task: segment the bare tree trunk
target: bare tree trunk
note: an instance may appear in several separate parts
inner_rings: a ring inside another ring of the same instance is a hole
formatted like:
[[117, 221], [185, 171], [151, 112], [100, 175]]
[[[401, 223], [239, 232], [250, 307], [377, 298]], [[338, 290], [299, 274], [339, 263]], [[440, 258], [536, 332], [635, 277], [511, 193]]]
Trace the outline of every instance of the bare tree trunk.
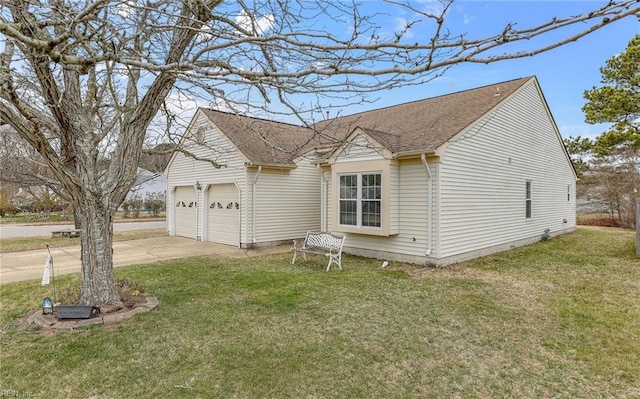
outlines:
[[88, 196], [80, 210], [76, 212], [82, 232], [81, 236], [82, 246], [82, 270], [80, 303], [86, 305], [117, 305], [122, 303], [117, 291], [113, 271], [113, 222], [115, 211], [107, 208], [99, 199]]
[[76, 207], [73, 207], [73, 208], [74, 228], [77, 229], [81, 230], [80, 218], [80, 214]]
[[[0, 40], [5, 45], [0, 54], [0, 125], [7, 124], [41, 157], [36, 164], [46, 165], [51, 172], [42, 176], [72, 200], [77, 225], [82, 231], [82, 303], [100, 305], [119, 303], [112, 263], [112, 224], [115, 212], [134, 183], [140, 156], [149, 126], [161, 107], [169, 113], [168, 93], [174, 88], [177, 93], [215, 101], [245, 113], [282, 112], [296, 116], [306, 125], [319, 109], [314, 100], [303, 106], [298, 99], [313, 96], [322, 104], [329, 98], [337, 100], [330, 109], [356, 104], [377, 91], [430, 82], [454, 65], [462, 63], [487, 63], [536, 55], [574, 41], [606, 25], [627, 17], [636, 17], [640, 7], [637, 0], [613, 1], [588, 13], [569, 17], [553, 18], [550, 22], [520, 29], [511, 23], [486, 37], [468, 39], [466, 33], [446, 32], [445, 17], [454, 0], [443, 0], [435, 11], [422, 11], [402, 1], [390, 1], [416, 16], [390, 38], [379, 37], [379, 15], [363, 15], [351, 1], [317, 1], [317, 6], [269, 0], [226, 5], [222, 0], [167, 0], [162, 2], [51, 0], [0, 0]], [[495, 52], [496, 47], [547, 35], [550, 31], [583, 24], [587, 25], [552, 42], [520, 52]], [[318, 18], [350, 21], [349, 26], [339, 25], [336, 34], [318, 30]], [[426, 29], [435, 33], [419, 42], [408, 39], [411, 33]], [[239, 88], [228, 93], [220, 89], [228, 85]]]

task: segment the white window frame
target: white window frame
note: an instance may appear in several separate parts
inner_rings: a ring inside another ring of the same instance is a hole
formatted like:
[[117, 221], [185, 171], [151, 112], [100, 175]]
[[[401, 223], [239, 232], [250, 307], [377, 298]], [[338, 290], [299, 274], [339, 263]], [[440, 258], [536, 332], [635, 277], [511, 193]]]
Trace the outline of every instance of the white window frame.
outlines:
[[[345, 173], [338, 174], [338, 225], [355, 228], [381, 229], [383, 222], [383, 177], [381, 171], [373, 171], [369, 172]], [[341, 203], [346, 202], [355, 202], [356, 206], [356, 215], [355, 224], [349, 224], [343, 223], [342, 217], [343, 213]], [[364, 204], [369, 202], [378, 204], [377, 208], [378, 212], [373, 214], [374, 216], [377, 214], [377, 224], [373, 225], [364, 224], [364, 216], [363, 212]], [[356, 198], [348, 197], [343, 198], [342, 178], [351, 176], [356, 178]], [[363, 176], [372, 176], [376, 176], [379, 181], [379, 185], [367, 186], [363, 186]], [[365, 188], [373, 189], [378, 198], [368, 198], [368, 195], [365, 195]]]

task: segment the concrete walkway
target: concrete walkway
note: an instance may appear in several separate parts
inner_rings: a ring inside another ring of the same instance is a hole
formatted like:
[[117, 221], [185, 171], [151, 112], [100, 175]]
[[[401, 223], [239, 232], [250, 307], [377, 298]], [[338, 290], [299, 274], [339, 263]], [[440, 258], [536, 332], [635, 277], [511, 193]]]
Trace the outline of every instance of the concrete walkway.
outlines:
[[[172, 236], [135, 240], [113, 242], [114, 258], [114, 266], [118, 267], [135, 264], [150, 263], [163, 260], [206, 255], [220, 255], [230, 257], [248, 257], [289, 251], [290, 246], [267, 247], [245, 250], [236, 247]], [[0, 254], [0, 284], [33, 279], [41, 279], [47, 255], [47, 248], [39, 250], [5, 253]], [[80, 246], [50, 248], [54, 263], [55, 276], [80, 272], [81, 267], [80, 252]]]

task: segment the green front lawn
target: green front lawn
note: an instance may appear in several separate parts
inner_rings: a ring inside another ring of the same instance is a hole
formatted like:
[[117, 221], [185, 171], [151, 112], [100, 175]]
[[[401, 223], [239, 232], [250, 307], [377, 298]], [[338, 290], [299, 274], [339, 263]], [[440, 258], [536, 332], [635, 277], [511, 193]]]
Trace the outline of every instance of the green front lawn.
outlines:
[[[80, 237], [73, 238], [61, 237], [54, 238], [50, 236], [35, 236], [33, 237], [25, 237], [7, 238], [0, 240], [0, 253], [6, 253], [33, 250], [40, 250], [45, 249], [48, 245], [52, 248], [60, 248], [80, 245]], [[146, 230], [135, 230], [118, 232], [114, 232], [113, 241], [125, 241], [167, 236], [166, 229], [148, 229]]]
[[[640, 398], [640, 262], [635, 256], [634, 231], [579, 228], [577, 233], [447, 268], [428, 269], [393, 263], [387, 269], [380, 268], [380, 261], [348, 256], [343, 259], [344, 271], [323, 272], [324, 258], [290, 266], [290, 254], [241, 259], [195, 258], [116, 269], [117, 276], [135, 282], [159, 298], [159, 307], [118, 326], [88, 328], [69, 333], [52, 333], [20, 325], [20, 318], [50, 292], [36, 281], [1, 285], [0, 388], [41, 398], [435, 398], [557, 397], [562, 398]], [[77, 275], [55, 279], [62, 291], [78, 284]]]
[[[5, 215], [4, 217], [0, 217], [0, 224], [27, 224], [31, 225], [44, 224], [73, 224], [73, 216], [65, 215], [61, 212], [52, 212], [50, 215], [46, 216], [36, 213], [20, 213], [12, 215]], [[126, 216], [122, 210], [115, 213], [115, 220], [118, 222], [127, 222], [164, 220], [166, 216], [166, 212], [162, 212], [157, 216], [152, 216], [146, 211], [141, 211], [137, 217], [134, 217], [132, 213]]]

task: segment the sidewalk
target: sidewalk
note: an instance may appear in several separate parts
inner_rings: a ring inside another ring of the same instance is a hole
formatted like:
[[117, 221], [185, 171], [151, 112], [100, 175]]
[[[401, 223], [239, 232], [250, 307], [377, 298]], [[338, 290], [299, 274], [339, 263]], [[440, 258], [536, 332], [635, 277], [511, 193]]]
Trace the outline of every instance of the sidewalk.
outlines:
[[[291, 246], [268, 247], [245, 250], [236, 247], [208, 242], [198, 241], [181, 237], [170, 236], [135, 240], [113, 242], [114, 258], [114, 267], [118, 267], [135, 264], [151, 263], [156, 261], [194, 256], [211, 255], [221, 255], [231, 257], [248, 257], [276, 253], [287, 252]], [[33, 279], [41, 279], [47, 255], [47, 248], [39, 250], [6, 253], [0, 254], [0, 284]], [[70, 247], [50, 248], [54, 263], [55, 276], [81, 272], [80, 246]]]

